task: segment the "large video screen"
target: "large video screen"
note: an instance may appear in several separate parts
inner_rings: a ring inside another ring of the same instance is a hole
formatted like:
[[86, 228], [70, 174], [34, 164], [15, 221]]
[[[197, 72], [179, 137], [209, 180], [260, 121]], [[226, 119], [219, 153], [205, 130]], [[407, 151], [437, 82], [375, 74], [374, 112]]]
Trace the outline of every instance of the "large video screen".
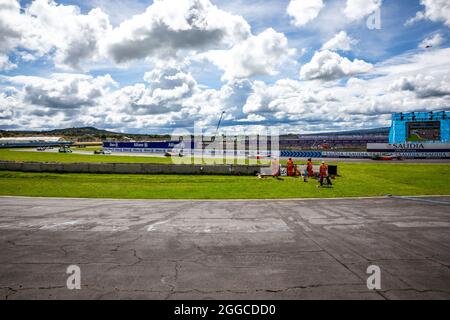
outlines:
[[440, 121], [426, 121], [424, 122], [407, 122], [407, 141], [440, 141]]

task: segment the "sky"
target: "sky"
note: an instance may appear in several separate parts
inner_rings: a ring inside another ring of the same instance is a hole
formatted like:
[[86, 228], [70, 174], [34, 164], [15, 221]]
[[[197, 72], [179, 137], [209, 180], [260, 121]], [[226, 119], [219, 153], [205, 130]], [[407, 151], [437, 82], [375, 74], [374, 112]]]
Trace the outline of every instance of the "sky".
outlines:
[[223, 111], [222, 130], [251, 133], [274, 128], [283, 133], [306, 133], [382, 127], [390, 126], [390, 115], [395, 112], [430, 111], [450, 110], [450, 2], [446, 0], [149, 0], [0, 0], [0, 130], [45, 130], [59, 128], [91, 126], [114, 131], [133, 133], [173, 133], [175, 129], [192, 131], [194, 126], [214, 129]]

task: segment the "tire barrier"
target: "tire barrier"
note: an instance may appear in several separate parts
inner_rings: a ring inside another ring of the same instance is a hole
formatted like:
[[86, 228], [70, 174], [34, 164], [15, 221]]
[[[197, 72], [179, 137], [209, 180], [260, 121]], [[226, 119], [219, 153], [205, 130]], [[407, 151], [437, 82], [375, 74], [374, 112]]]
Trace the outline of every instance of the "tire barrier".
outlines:
[[320, 151], [281, 151], [280, 154], [281, 157], [289, 158], [287, 157], [296, 158], [321, 158], [322, 156], [322, 152]]

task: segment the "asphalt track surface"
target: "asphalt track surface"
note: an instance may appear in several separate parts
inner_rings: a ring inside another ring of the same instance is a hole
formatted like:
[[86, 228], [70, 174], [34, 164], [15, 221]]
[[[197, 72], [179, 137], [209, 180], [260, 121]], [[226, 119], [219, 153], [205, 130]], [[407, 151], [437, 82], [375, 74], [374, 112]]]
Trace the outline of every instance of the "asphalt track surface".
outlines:
[[[0, 299], [327, 299], [450, 299], [450, 197], [381, 198], [256, 201], [167, 201], [0, 197]], [[69, 265], [78, 265], [81, 270], [81, 290], [69, 290], [66, 285], [67, 277], [66, 270]], [[370, 290], [367, 286], [367, 268], [372, 264], [381, 269], [381, 290]]]
[[[323, 160], [329, 163], [346, 163], [348, 162], [365, 163], [409, 163], [450, 164], [450, 159], [405, 159], [401, 160], [381, 161], [377, 161], [367, 158], [314, 158], [313, 161], [319, 161]], [[166, 157], [163, 153], [147, 153], [115, 152], [110, 155], [114, 156], [137, 157]], [[72, 148], [73, 154], [94, 155], [93, 151], [82, 151]], [[11, 151], [24, 152], [36, 152], [35, 148], [31, 149], [10, 149]], [[308, 158], [292, 158], [294, 161], [298, 161], [303, 163], [307, 162]], [[54, 153], [58, 153], [58, 148], [50, 149], [40, 152]], [[213, 157], [209, 156], [205, 156], [205, 159], [213, 159]], [[284, 156], [282, 159], [286, 160], [290, 158]], [[221, 156], [216, 158], [220, 159], [224, 157]], [[270, 158], [266, 158], [263, 160], [270, 160]], [[229, 159], [234, 159], [234, 157], [229, 157]], [[103, 156], [108, 157], [109, 155], [105, 155]]]

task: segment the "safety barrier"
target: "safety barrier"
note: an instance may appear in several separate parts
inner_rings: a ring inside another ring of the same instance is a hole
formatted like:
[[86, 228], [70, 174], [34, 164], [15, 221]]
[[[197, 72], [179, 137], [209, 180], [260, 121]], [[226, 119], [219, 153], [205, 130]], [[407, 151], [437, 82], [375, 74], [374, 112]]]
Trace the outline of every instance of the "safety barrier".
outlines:
[[0, 170], [30, 172], [74, 173], [106, 173], [129, 174], [189, 174], [222, 175], [255, 175], [259, 173], [262, 166], [252, 165], [209, 165], [169, 164], [124, 163], [51, 163], [29, 162], [20, 162], [0, 161]]

